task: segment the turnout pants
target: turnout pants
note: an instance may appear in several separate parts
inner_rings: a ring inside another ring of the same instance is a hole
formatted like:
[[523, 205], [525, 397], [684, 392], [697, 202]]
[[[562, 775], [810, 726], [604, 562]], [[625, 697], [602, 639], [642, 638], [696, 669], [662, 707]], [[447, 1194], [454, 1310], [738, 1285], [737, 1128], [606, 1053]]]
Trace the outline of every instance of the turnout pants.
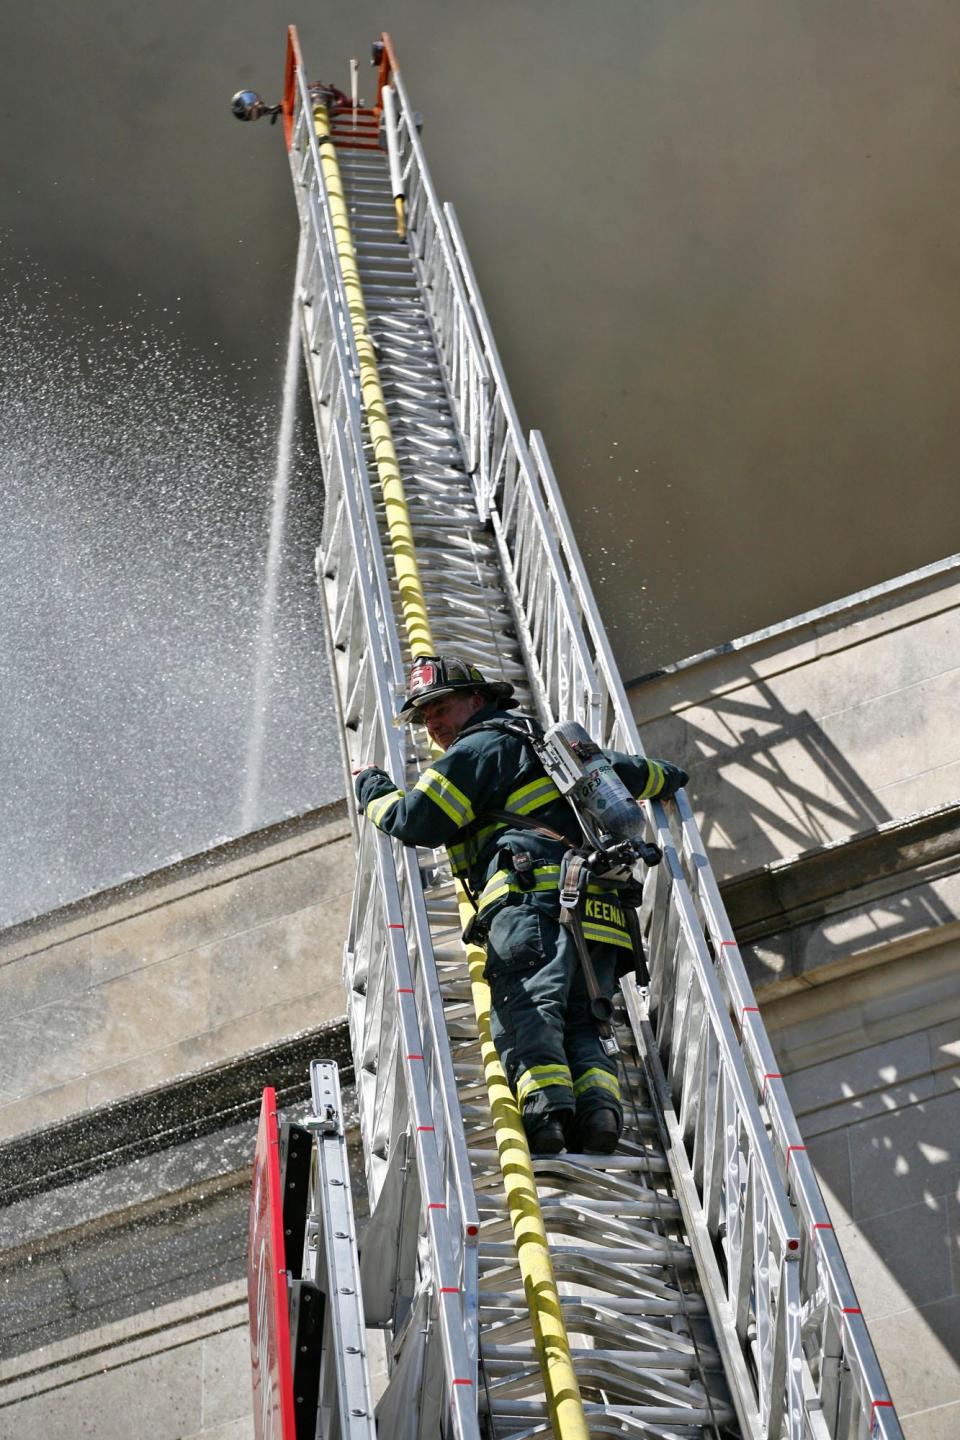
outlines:
[[[493, 917], [488, 933], [486, 975], [491, 987], [492, 1034], [508, 1080], [517, 1097], [527, 1131], [533, 1134], [548, 1117], [581, 1118], [604, 1107], [613, 1110], [622, 1126], [622, 1106], [615, 1060], [604, 1053], [590, 1009], [585, 981], [571, 932], [525, 896], [521, 904], [505, 907]], [[602, 994], [612, 998], [621, 951], [615, 946], [593, 942], [589, 948]]]

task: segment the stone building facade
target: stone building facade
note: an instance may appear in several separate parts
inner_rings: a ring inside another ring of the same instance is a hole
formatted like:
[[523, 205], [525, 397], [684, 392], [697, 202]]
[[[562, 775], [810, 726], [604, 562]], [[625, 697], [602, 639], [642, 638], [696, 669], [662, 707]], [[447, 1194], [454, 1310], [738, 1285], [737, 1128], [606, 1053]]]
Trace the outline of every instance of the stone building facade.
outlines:
[[[308, 1058], [336, 1057], [350, 1080], [339, 968], [353, 878], [353, 839], [342, 802], [6, 932], [0, 946], [0, 1440], [128, 1440], [132, 1418], [142, 1440], [249, 1440], [251, 1433], [245, 1299], [245, 1211], [258, 1096], [268, 1082], [288, 1109], [304, 1100]], [[678, 759], [692, 774], [689, 789], [854, 1280], [910, 1440], [945, 1440], [960, 1433], [960, 730], [960, 557], [631, 683], [630, 695], [648, 751]]]
[[680, 664], [629, 687], [646, 748], [679, 760], [691, 774], [689, 792], [810, 1153], [904, 1428], [909, 1440], [947, 1440], [960, 1432], [960, 726], [960, 558], [955, 558]]

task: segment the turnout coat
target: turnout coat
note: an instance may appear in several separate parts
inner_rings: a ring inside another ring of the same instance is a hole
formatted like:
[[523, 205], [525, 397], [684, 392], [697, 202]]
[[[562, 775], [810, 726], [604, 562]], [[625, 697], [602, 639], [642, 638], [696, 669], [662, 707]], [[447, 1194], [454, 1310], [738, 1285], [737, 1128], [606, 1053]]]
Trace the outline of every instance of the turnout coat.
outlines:
[[[516, 718], [507, 708], [492, 702], [479, 711], [448, 749], [425, 770], [412, 790], [402, 792], [384, 771], [371, 767], [361, 772], [356, 781], [356, 800], [368, 819], [383, 832], [410, 845], [446, 847], [455, 877], [461, 880], [475, 906], [483, 930], [503, 907], [519, 903], [534, 904], [553, 917], [559, 912], [560, 865], [566, 849], [583, 841], [570, 803], [562, 797], [526, 742], [496, 725]], [[684, 771], [668, 763], [607, 750], [606, 755], [634, 798], [669, 797], [688, 780]], [[585, 939], [628, 949], [632, 948], [623, 911], [610, 887], [591, 885], [582, 922]], [[559, 842], [493, 814], [495, 810], [531, 820], [567, 837]], [[516, 855], [528, 855], [532, 863], [532, 882], [521, 885], [513, 864]]]

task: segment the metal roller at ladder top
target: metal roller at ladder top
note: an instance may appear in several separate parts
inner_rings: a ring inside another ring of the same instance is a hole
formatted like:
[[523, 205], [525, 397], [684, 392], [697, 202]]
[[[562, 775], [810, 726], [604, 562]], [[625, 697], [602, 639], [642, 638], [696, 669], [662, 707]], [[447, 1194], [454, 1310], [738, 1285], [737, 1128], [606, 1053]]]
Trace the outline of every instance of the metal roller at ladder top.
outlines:
[[[894, 1440], [902, 1434], [794, 1118], [690, 807], [682, 791], [672, 803], [646, 802], [641, 839], [664, 857], [645, 872], [640, 921], [651, 977], [647, 989], [627, 977], [613, 1017], [627, 1125], [616, 1154], [531, 1159], [491, 1038], [482, 953], [462, 946], [459, 902], [445, 854], [399, 847], [353, 813], [357, 875], [343, 964], [369, 1216], [358, 1245], [351, 1213], [329, 1201], [348, 1187], [339, 1103], [323, 1098], [335, 1081], [314, 1067], [313, 1111], [295, 1137], [311, 1183], [286, 1193], [290, 1144], [279, 1176], [261, 1163], [252, 1219], [251, 1286], [258, 1436], [378, 1434], [386, 1440], [432, 1437], [741, 1437], [745, 1440]], [[440, 204], [425, 162], [419, 127], [388, 35], [374, 45], [370, 103], [359, 97], [355, 66], [347, 90], [307, 72], [294, 28], [289, 31], [282, 102], [271, 107], [249, 90], [233, 100], [239, 118], [281, 117], [302, 233], [295, 300], [323, 473], [324, 507], [317, 563], [348, 795], [351, 770], [372, 761], [406, 789], [431, 759], [419, 736], [391, 724], [414, 653], [465, 653], [486, 674], [513, 682], [522, 708], [546, 725], [576, 720], [601, 747], [643, 752], [541, 436], [522, 432], [453, 208]], [[263, 1207], [267, 1194], [281, 1207], [282, 1226], [321, 1260], [291, 1261]], [[378, 1341], [386, 1360], [374, 1383], [369, 1359]]]

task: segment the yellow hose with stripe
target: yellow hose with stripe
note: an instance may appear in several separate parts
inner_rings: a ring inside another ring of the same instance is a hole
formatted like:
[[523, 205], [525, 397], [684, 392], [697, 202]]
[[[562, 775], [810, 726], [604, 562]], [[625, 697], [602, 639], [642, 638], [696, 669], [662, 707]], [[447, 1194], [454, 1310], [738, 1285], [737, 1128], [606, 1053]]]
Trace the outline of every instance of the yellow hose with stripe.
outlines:
[[434, 654], [407, 505], [378, 370], [374, 345], [370, 332], [341, 176], [330, 132], [326, 106], [316, 106], [314, 116], [322, 165], [333, 218], [334, 233], [359, 363], [362, 400], [384, 500], [394, 567], [399, 587], [400, 599], [412, 656]]
[[[485, 958], [482, 948], [467, 946], [467, 957], [485, 1076], [510, 1217], [553, 1429], [559, 1440], [589, 1440], [589, 1431], [573, 1365], [527, 1141], [520, 1115], [492, 1039], [490, 1019], [490, 989], [483, 977]], [[332, 211], [334, 233], [358, 355], [362, 397], [384, 499], [390, 541], [399, 588], [403, 618], [412, 655], [435, 653], [417, 561], [410, 519], [369, 328], [340, 171], [330, 133], [327, 107], [320, 105], [313, 111], [324, 177]], [[458, 901], [464, 926], [473, 909], [458, 885]]]

